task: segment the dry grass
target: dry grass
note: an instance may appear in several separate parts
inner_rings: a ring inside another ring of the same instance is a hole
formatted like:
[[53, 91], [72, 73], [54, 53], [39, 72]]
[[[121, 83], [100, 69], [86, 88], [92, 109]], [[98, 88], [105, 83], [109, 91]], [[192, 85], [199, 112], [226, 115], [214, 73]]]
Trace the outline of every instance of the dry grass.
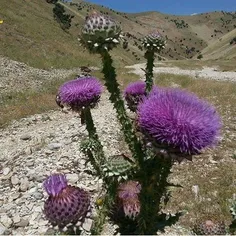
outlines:
[[[79, 44], [78, 40], [79, 34], [87, 12], [83, 12], [82, 17], [78, 14], [70, 13], [74, 15], [72, 26], [68, 32], [63, 31], [53, 17], [53, 4], [47, 4], [46, 1], [30, 0], [21, 1], [13, 0], [12, 1], [2, 0], [1, 3], [1, 19], [4, 19], [4, 23], [0, 25], [1, 34], [0, 35], [0, 49], [1, 55], [17, 61], [23, 62], [33, 67], [47, 69], [52, 67], [55, 68], [72, 68], [85, 65], [98, 66], [100, 65], [99, 55], [94, 54], [92, 55]], [[113, 51], [115, 51], [115, 58], [122, 66], [125, 64], [132, 64], [135, 62], [135, 58], [130, 52], [126, 52], [123, 48], [119, 47]]]
[[58, 89], [61, 84], [66, 81], [75, 77], [74, 75], [63, 80], [59, 79], [44, 83], [41, 88], [37, 90], [27, 90], [20, 92], [13, 92], [4, 94], [1, 98], [0, 109], [0, 127], [3, 127], [13, 120], [22, 118], [31, 115], [48, 111], [57, 108], [55, 101], [55, 97]]
[[236, 57], [236, 46], [234, 45], [230, 45], [230, 41], [236, 36], [236, 29], [235, 29], [231, 31], [222, 36], [221, 38], [216, 40], [209, 45], [201, 52], [203, 55], [203, 57], [209, 60], [210, 59], [217, 59], [222, 58], [230, 60], [234, 59], [235, 61]]
[[231, 59], [233, 60], [172, 60], [161, 62], [163, 63], [159, 66], [166, 66], [164, 67], [174, 66], [178, 67], [182, 69], [203, 69], [203, 67], [213, 67], [218, 69], [221, 71], [236, 71], [235, 65], [236, 63], [236, 59]]

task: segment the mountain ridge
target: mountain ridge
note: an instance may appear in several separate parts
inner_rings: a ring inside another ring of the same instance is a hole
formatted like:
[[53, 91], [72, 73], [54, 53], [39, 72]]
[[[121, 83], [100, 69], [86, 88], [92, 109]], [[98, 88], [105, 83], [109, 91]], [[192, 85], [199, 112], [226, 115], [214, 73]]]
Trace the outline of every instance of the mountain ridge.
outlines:
[[[140, 40], [144, 36], [150, 32], [155, 30], [159, 30], [167, 40], [167, 44], [166, 48], [160, 55], [160, 59], [167, 59], [177, 60], [194, 58], [201, 53], [202, 50], [226, 34], [235, 29], [236, 25], [236, 13], [227, 12], [221, 11], [222, 12], [201, 13], [191, 16], [178, 16], [165, 14], [155, 11], [139, 13], [128, 13], [120, 12], [98, 5], [78, 0], [68, 3], [60, 2], [65, 8], [68, 13], [75, 15], [72, 22], [72, 25], [68, 32], [63, 31], [53, 17], [53, 4], [49, 4], [45, 1], [27, 0], [21, 1], [13, 0], [10, 2], [6, 0], [2, 0], [1, 16], [5, 21], [0, 26], [2, 33], [0, 37], [1, 42], [0, 49], [2, 56], [6, 56], [12, 59], [26, 63], [33, 67], [48, 68], [70, 68], [85, 65], [90, 65], [99, 66], [99, 59], [97, 55], [91, 56], [78, 42], [81, 27], [86, 16], [93, 10], [110, 15], [121, 23], [124, 33], [128, 39], [129, 45], [127, 49], [123, 49], [122, 45], [112, 51], [117, 66], [121, 66], [142, 62], [144, 52]], [[233, 54], [231, 59], [236, 59], [236, 55]], [[230, 50], [229, 44], [226, 50]]]

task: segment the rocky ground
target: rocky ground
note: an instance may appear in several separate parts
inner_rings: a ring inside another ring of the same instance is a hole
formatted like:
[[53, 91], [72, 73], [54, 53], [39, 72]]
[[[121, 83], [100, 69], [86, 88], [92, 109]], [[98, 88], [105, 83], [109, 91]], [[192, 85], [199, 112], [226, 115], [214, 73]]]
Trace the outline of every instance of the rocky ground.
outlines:
[[[88, 174], [88, 170], [92, 170], [92, 167], [86, 163], [86, 158], [79, 150], [79, 144], [87, 135], [85, 127], [80, 124], [80, 119], [77, 114], [71, 112], [66, 113], [59, 110], [43, 114], [39, 114], [16, 121], [0, 133], [0, 160], [1, 164], [0, 171], [0, 207], [0, 234], [43, 234], [47, 232], [48, 228], [48, 224], [42, 213], [43, 203], [46, 195], [42, 187], [43, 180], [49, 175], [56, 172], [66, 173], [69, 182], [85, 189], [90, 192], [92, 197], [96, 198], [99, 194], [101, 190], [102, 180]], [[101, 101], [98, 109], [93, 110], [93, 115], [97, 125], [99, 135], [102, 139], [106, 153], [110, 155], [117, 153], [119, 130], [111, 104], [107, 102], [106, 94]], [[88, 219], [83, 226], [84, 231], [87, 231], [91, 228], [92, 220]]]
[[[236, 82], [236, 72], [224, 72], [220, 71], [216, 68], [206, 67], [202, 69], [194, 70], [181, 69], [177, 67], [161, 67], [161, 63], [160, 63], [155, 67], [154, 68], [154, 73], [158, 74], [159, 73], [163, 73], [181, 75], [186, 75], [190, 76], [194, 78], [205, 78], [214, 80], [225, 81]], [[135, 73], [141, 76], [144, 76], [144, 71], [140, 68], [145, 68], [145, 64], [141, 63], [140, 64], [136, 64], [131, 66], [126, 66], [126, 68], [132, 69], [132, 73]]]
[[[29, 66], [24, 63], [19, 62], [11, 60], [7, 58], [0, 56], [0, 94], [7, 92], [16, 91], [21, 91], [28, 88], [36, 90], [44, 83], [48, 81], [52, 81], [53, 80], [66, 78], [71, 75], [80, 73], [80, 68], [68, 69], [54, 69], [46, 70], [34, 68]], [[90, 69], [96, 69], [98, 68], [92, 67]]]

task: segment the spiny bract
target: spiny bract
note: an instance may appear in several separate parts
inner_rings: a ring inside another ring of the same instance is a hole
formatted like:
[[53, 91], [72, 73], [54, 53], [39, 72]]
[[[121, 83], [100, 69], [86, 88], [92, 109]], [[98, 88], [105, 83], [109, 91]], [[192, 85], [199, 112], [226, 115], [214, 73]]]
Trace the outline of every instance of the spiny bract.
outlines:
[[206, 220], [205, 222], [199, 223], [195, 225], [193, 231], [198, 235], [225, 235], [227, 233], [225, 224], [223, 223], [225, 222], [219, 222], [210, 220]]
[[125, 182], [120, 184], [118, 188], [118, 199], [119, 205], [120, 203], [122, 207], [125, 215], [126, 216], [130, 218], [135, 218], [139, 215], [141, 207], [139, 199], [139, 194], [141, 190], [141, 186], [139, 182], [130, 180], [130, 181]]
[[88, 193], [84, 190], [73, 186], [67, 185], [67, 182], [65, 176], [61, 174], [56, 174], [49, 176], [43, 185], [49, 196], [44, 205], [44, 213], [46, 217], [53, 226], [58, 226], [61, 230], [69, 224], [76, 225], [78, 221], [82, 221], [85, 219], [86, 215], [90, 209], [90, 199]]
[[145, 49], [148, 50], [152, 51], [152, 50], [156, 52], [160, 52], [161, 50], [165, 48], [166, 41], [164, 39], [161, 34], [157, 31], [156, 31], [149, 34], [142, 39], [142, 43]]
[[103, 170], [105, 175], [108, 176], [117, 176], [118, 178], [118, 180], [123, 179], [127, 179], [127, 175], [131, 170], [134, 166], [131, 161], [127, 159], [124, 155], [112, 155], [114, 156], [109, 156], [106, 161], [102, 167]]
[[85, 23], [82, 29], [81, 38], [82, 42], [86, 46], [91, 50], [107, 49], [108, 50], [112, 49], [115, 45], [119, 43], [119, 40], [121, 36], [121, 28], [119, 24], [113, 19], [107, 15], [103, 15], [99, 13], [95, 12], [93, 12], [93, 13], [86, 17]]

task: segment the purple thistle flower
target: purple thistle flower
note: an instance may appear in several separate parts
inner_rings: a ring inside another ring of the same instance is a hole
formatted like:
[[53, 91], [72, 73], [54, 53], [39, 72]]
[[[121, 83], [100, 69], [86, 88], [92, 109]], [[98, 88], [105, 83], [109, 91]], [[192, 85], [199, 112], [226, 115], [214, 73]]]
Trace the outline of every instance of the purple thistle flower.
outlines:
[[137, 81], [137, 82], [130, 83], [125, 89], [124, 92], [124, 96], [128, 106], [131, 111], [135, 112], [139, 103], [141, 102], [146, 95], [146, 93], [145, 89], [146, 85], [145, 82], [141, 81]]
[[197, 96], [178, 89], [163, 89], [158, 91], [158, 93], [154, 93], [147, 98], [138, 108], [138, 125], [141, 131], [154, 143], [167, 145], [171, 148], [177, 148], [181, 153], [188, 154], [199, 154], [203, 148], [216, 144], [221, 126], [220, 118], [213, 107], [204, 101], [199, 99]]
[[139, 214], [141, 206], [140, 207], [140, 202], [138, 196], [141, 190], [141, 185], [136, 181], [128, 181], [124, 183], [121, 183], [118, 188], [118, 201], [122, 207], [123, 209], [124, 214], [130, 218], [134, 218]]
[[76, 111], [81, 110], [83, 107], [87, 107], [94, 108], [99, 101], [102, 90], [102, 85], [97, 78], [91, 77], [85, 77], [87, 78], [82, 78], [75, 80], [69, 81], [63, 84], [59, 89], [58, 95], [60, 99], [61, 103], [69, 105], [72, 109]]
[[[137, 105], [138, 107], [139, 103], [143, 101], [143, 100], [147, 95], [145, 88], [146, 88], [146, 83], [143, 81], [137, 81], [129, 84], [128, 85], [125, 89], [124, 92], [124, 96], [128, 106], [130, 110], [134, 112], [137, 110]], [[154, 86], [153, 88], [156, 92], [157, 88], [158, 87]]]
[[76, 224], [79, 220], [83, 221], [85, 219], [86, 215], [89, 210], [90, 206], [90, 201], [88, 193], [82, 189], [73, 186], [67, 185], [67, 181], [64, 175], [60, 174], [55, 174], [48, 177], [44, 183], [44, 187], [49, 195], [49, 196], [44, 205], [44, 213], [46, 217], [53, 226], [57, 226], [62, 229], [69, 224]]
[[133, 218], [133, 219], [137, 217], [139, 215], [141, 208], [140, 202], [138, 198], [137, 197], [135, 198], [130, 198], [126, 200], [123, 200], [123, 208], [125, 216], [130, 217], [128, 218]]
[[134, 181], [130, 180], [132, 181], [128, 181], [120, 184], [118, 188], [118, 196], [119, 198], [124, 200], [130, 198], [137, 197], [141, 190], [141, 186], [138, 181]]

